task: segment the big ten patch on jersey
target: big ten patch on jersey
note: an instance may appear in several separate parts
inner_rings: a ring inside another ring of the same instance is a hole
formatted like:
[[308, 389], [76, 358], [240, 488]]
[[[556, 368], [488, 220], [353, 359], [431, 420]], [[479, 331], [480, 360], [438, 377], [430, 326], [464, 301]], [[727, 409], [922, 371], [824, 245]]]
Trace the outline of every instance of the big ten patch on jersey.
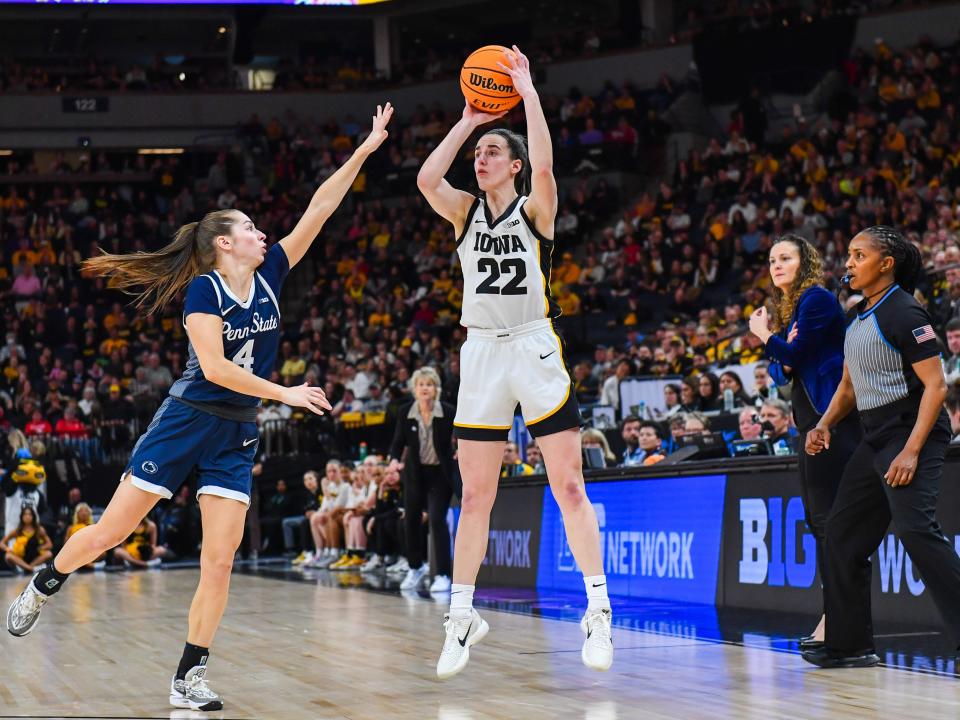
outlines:
[[458, 244], [458, 250], [464, 278], [464, 296], [461, 324], [469, 328], [513, 328], [542, 318], [558, 316], [559, 310], [550, 295], [549, 278], [553, 242], [539, 233], [524, 211], [526, 196], [518, 196], [496, 220], [492, 219], [489, 208], [481, 197], [475, 200]]

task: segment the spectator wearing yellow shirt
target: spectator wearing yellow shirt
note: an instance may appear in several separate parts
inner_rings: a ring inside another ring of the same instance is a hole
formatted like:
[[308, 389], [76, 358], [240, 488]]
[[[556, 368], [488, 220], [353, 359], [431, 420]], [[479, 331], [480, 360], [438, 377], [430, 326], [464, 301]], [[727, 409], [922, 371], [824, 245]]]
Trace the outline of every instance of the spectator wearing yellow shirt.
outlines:
[[391, 241], [391, 234], [385, 226], [384, 226], [373, 236], [372, 243], [373, 248], [378, 249], [384, 249], [388, 247]]
[[358, 266], [354, 266], [351, 271], [344, 284], [344, 288], [353, 299], [357, 301], [362, 301], [368, 278], [359, 268]]
[[100, 353], [107, 356], [111, 355], [115, 351], [119, 351], [130, 344], [127, 339], [119, 337], [119, 328], [115, 325], [109, 329], [109, 337], [100, 344]]
[[928, 75], [924, 80], [919, 93], [916, 99], [917, 108], [922, 111], [927, 110], [935, 110], [941, 108], [941, 98], [938, 90], [934, 84], [932, 79]]
[[556, 300], [562, 311], [563, 315], [570, 316], [580, 315], [581, 301], [578, 295], [571, 290], [570, 286], [561, 283]]
[[439, 277], [434, 280], [432, 288], [433, 291], [439, 291], [445, 294], [451, 290], [453, 286], [453, 282], [448, 269], [442, 269]]
[[372, 328], [379, 327], [387, 328], [393, 326], [392, 317], [387, 308], [384, 300], [377, 300], [374, 311], [369, 315], [367, 325]]
[[534, 468], [521, 460], [520, 458], [517, 444], [513, 442], [507, 442], [504, 447], [503, 459], [500, 476], [504, 478], [511, 477], [529, 476], [534, 474]]
[[31, 266], [35, 266], [38, 261], [38, 254], [31, 248], [29, 238], [21, 237], [18, 243], [18, 248], [13, 254], [11, 259], [13, 267], [19, 267], [21, 263], [25, 263]]
[[109, 331], [119, 323], [121, 318], [124, 314], [122, 307], [120, 303], [114, 303], [111, 309], [111, 312], [104, 317], [103, 324], [104, 328]]
[[882, 141], [883, 149], [890, 153], [901, 154], [906, 148], [906, 143], [904, 134], [900, 131], [895, 123], [891, 122], [887, 124], [886, 132]]
[[553, 283], [571, 284], [578, 282], [581, 272], [581, 268], [573, 259], [572, 253], [564, 251], [561, 264], [554, 269], [553, 274]]
[[304, 358], [294, 355], [292, 344], [288, 341], [284, 341], [282, 345], [282, 353], [284, 361], [280, 370], [280, 374], [284, 382], [288, 387], [300, 383], [306, 371], [306, 363]]

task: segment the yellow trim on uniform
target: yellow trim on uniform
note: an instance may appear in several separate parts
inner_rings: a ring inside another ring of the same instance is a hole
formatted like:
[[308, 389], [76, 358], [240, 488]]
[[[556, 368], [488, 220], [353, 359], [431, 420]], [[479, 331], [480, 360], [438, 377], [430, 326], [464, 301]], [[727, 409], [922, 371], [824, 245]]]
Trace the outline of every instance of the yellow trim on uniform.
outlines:
[[544, 283], [543, 294], [544, 295], [545, 311], [544, 317], [546, 318], [550, 316], [549, 299], [549, 294], [550, 290], [549, 285], [549, 279], [544, 275], [541, 260], [541, 249], [542, 241], [537, 237], [537, 265]]
[[566, 363], [564, 360], [562, 343], [559, 337], [556, 333], [552, 322], [550, 323], [550, 329], [558, 344], [558, 349], [564, 370], [568, 378], [567, 390], [562, 402], [551, 411], [540, 417], [527, 423], [529, 425], [533, 425], [551, 417], [561, 410], [569, 399], [570, 392], [572, 385], [572, 380], [566, 370]]
[[471, 429], [478, 429], [501, 430], [508, 430], [513, 426], [494, 426], [474, 424], [467, 424], [454, 422], [454, 427], [459, 427]]

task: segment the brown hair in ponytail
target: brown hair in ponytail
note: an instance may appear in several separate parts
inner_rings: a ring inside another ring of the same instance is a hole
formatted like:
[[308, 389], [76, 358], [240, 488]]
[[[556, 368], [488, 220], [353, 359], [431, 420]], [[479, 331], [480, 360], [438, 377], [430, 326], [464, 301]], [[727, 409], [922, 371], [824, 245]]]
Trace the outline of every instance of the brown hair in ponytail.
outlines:
[[134, 305], [148, 314], [153, 314], [162, 309], [196, 277], [211, 270], [216, 262], [216, 237], [232, 234], [233, 225], [238, 222], [236, 211], [227, 209], [208, 213], [201, 221], [186, 224], [179, 228], [169, 244], [154, 252], [139, 252], [120, 255], [107, 253], [85, 260], [81, 269], [109, 279], [109, 285], [135, 297]]

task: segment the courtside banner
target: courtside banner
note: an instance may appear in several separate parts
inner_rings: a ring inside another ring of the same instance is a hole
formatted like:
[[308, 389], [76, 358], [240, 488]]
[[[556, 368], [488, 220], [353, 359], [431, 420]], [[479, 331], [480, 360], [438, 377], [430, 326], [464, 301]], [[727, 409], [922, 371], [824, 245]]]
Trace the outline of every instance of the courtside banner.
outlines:
[[[603, 563], [610, 594], [712, 604], [716, 603], [725, 481], [724, 474], [654, 479], [589, 482], [587, 492], [598, 516]], [[568, 545], [559, 508], [548, 488], [544, 488], [542, 532], [537, 588], [583, 592], [582, 576]]]
[[[818, 613], [823, 609], [814, 539], [805, 524], [798, 471], [753, 474], [732, 474], [728, 477], [724, 515], [723, 583], [720, 604], [724, 606]], [[918, 572], [891, 525], [872, 559], [872, 605], [874, 619], [937, 625], [941, 620]], [[960, 462], [955, 456], [945, 462], [937, 508], [937, 517], [950, 544], [960, 553]]]
[[540, 486], [522, 487], [501, 487], [491, 513], [487, 552], [478, 574], [478, 585], [495, 586], [534, 587], [537, 580], [537, 565], [541, 534], [541, 519], [544, 488]]

